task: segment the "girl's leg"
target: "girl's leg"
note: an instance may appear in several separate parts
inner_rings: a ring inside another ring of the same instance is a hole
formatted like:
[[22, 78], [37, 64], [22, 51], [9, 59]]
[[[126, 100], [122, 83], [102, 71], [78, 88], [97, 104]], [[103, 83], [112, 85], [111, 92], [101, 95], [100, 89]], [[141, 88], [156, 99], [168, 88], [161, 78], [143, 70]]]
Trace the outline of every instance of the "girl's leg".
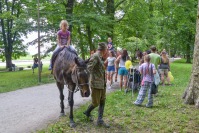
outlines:
[[148, 85], [145, 81], [144, 84], [145, 85], [142, 85], [137, 98], [135, 102], [133, 103], [136, 105], [141, 105], [144, 100], [144, 98], [145, 98], [148, 87]]
[[125, 92], [126, 94], [128, 90], [127, 89], [127, 75], [124, 75], [124, 84]]
[[161, 74], [161, 80], [163, 86], [164, 84], [164, 70], [162, 68], [160, 72]]
[[115, 77], [115, 82], [117, 82], [118, 70], [118, 68], [116, 68]]
[[111, 72], [107, 71], [107, 80], [110, 81], [110, 73]]
[[120, 84], [119, 82], [120, 86], [121, 91], [122, 89], [123, 83], [122, 85], [123, 79], [123, 75], [120, 75]]
[[52, 63], [54, 55], [59, 49], [60, 48], [58, 44], [53, 52], [52, 56], [50, 60], [50, 64], [48, 69], [51, 70], [52, 70], [52, 66], [53, 68]]
[[113, 76], [114, 72], [112, 71], [110, 74], [110, 85], [114, 84], [113, 83]]
[[164, 74], [161, 74], [161, 77], [162, 85], [164, 85]]
[[153, 105], [153, 95], [151, 93], [152, 90], [151, 89], [152, 84], [149, 83], [148, 88], [149, 92], [148, 90], [148, 104], [147, 102], [146, 107], [152, 107]]

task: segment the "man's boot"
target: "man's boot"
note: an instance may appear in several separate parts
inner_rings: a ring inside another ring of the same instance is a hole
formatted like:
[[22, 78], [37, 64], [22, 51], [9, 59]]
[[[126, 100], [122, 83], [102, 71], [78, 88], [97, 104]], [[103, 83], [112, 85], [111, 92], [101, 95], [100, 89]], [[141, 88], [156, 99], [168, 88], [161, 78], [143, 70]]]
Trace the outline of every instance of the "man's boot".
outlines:
[[104, 126], [105, 128], [109, 128], [110, 126], [104, 122], [102, 118], [103, 118], [103, 114], [104, 110], [105, 102], [104, 102], [100, 103], [100, 104], [98, 112], [98, 115], [97, 126]]
[[91, 103], [88, 107], [88, 109], [84, 112], [82, 113], [86, 115], [89, 120], [89, 121], [93, 121], [93, 119], [90, 113], [91, 113], [91, 111], [95, 108]]

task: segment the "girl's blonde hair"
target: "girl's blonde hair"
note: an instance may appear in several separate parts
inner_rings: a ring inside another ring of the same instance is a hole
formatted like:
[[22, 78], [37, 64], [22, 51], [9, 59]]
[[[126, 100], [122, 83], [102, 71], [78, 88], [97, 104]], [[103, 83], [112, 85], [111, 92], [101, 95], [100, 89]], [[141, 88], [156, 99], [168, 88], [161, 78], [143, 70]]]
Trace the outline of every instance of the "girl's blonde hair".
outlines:
[[144, 58], [145, 61], [149, 63], [151, 59], [149, 55], [145, 55]]
[[67, 26], [67, 30], [68, 28], [68, 22], [66, 20], [62, 20], [60, 23], [60, 30], [63, 24], [66, 24]]

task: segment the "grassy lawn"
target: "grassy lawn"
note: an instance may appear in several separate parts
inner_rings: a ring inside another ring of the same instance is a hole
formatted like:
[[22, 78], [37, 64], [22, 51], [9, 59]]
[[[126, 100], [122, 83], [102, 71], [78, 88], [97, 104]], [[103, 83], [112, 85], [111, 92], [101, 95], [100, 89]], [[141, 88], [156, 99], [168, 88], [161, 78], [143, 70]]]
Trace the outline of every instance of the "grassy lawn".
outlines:
[[144, 108], [147, 101], [147, 97], [145, 100], [142, 107], [138, 107], [133, 105], [133, 103], [138, 95], [136, 93], [132, 99], [130, 92], [126, 95], [122, 92], [117, 90], [107, 95], [106, 108], [105, 106], [104, 120], [111, 125], [111, 129], [106, 129], [102, 127], [96, 127], [95, 125], [97, 117], [97, 108], [92, 113], [95, 119], [94, 123], [88, 122], [82, 112], [85, 111], [89, 103], [80, 107], [79, 109], [75, 110], [74, 117], [75, 122], [76, 120], [77, 127], [73, 129], [68, 126], [69, 121], [68, 114], [64, 117], [60, 119], [55, 123], [50, 125], [45, 129], [37, 132], [41, 133], [46, 132], [53, 132], [60, 133], [67, 132], [65, 133], [78, 132], [88, 132], [93, 133], [100, 132], [98, 133], [111, 132], [116, 132], [120, 133], [129, 132], [141, 132], [145, 133], [150, 132], [166, 132], [187, 132], [194, 133], [199, 132], [199, 110], [192, 106], [183, 104], [182, 95], [188, 83], [189, 80], [192, 64], [172, 63], [171, 68], [172, 73], [175, 79], [174, 78], [173, 86], [159, 86], [159, 93], [157, 97], [154, 97], [154, 108]]
[[[16, 60], [33, 60], [33, 59], [32, 55], [28, 55], [24, 57], [20, 57], [19, 59]], [[48, 56], [43, 59], [40, 60], [50, 60], [51, 59], [51, 55]]]
[[[32, 72], [32, 69], [28, 70], [19, 71], [11, 72], [0, 72], [0, 93], [12, 91], [19, 89], [20, 89], [28, 87], [35, 86], [39, 85], [38, 80], [38, 67], [37, 69], [36, 67], [34, 75]], [[39, 84], [44, 84], [53, 82], [55, 81], [50, 78], [49, 79], [50, 71], [48, 69], [48, 65], [44, 65], [43, 68], [43, 70], [41, 74], [41, 83]], [[51, 75], [50, 77], [52, 77]]]

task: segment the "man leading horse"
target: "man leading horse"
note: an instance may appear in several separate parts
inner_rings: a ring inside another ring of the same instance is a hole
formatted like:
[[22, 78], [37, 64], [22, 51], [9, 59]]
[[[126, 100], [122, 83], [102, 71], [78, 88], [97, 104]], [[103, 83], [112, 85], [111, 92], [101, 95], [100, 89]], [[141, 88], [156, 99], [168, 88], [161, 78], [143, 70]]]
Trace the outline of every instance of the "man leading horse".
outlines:
[[96, 107], [99, 106], [98, 112], [98, 116], [97, 125], [99, 126], [103, 126], [107, 128], [111, 127], [103, 121], [103, 116], [105, 104], [106, 96], [106, 86], [105, 73], [105, 69], [104, 62], [102, 58], [107, 52], [107, 45], [104, 43], [99, 43], [97, 52], [92, 55], [87, 65], [88, 70], [90, 73], [90, 84], [92, 92], [91, 96], [92, 100], [92, 102], [88, 107], [88, 109], [83, 113], [90, 119], [88, 120], [93, 121], [93, 119], [91, 115], [91, 111]]

